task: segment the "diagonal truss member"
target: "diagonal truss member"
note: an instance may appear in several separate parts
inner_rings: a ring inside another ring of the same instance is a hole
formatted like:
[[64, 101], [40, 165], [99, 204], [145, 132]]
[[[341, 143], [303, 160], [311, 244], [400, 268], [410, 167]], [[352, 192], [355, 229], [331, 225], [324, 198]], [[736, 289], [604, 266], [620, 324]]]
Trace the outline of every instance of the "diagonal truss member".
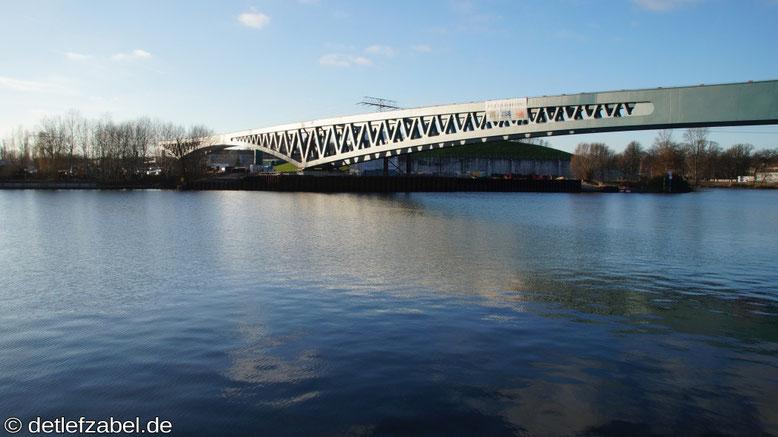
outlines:
[[631, 130], [733, 125], [778, 124], [778, 80], [721, 85], [609, 92], [489, 101], [390, 111], [319, 120], [237, 132], [215, 136], [209, 143], [220, 146], [258, 149], [304, 168], [319, 166], [348, 164], [437, 148], [483, 142], [544, 136]]

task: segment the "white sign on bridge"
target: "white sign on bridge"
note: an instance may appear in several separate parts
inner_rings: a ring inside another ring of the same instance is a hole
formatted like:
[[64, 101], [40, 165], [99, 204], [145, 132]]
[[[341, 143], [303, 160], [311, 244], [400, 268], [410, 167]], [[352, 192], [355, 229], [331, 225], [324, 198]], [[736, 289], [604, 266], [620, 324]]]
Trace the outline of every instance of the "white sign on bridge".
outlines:
[[489, 121], [494, 123], [495, 122], [522, 120], [528, 119], [527, 98], [495, 100], [485, 102], [486, 108], [486, 114]]

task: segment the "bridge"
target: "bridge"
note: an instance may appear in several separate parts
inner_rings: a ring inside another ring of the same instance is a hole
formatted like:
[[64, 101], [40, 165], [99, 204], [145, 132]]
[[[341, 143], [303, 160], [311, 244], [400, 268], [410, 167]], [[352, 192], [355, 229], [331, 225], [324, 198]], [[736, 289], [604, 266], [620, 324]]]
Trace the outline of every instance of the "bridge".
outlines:
[[232, 148], [256, 149], [284, 160], [302, 168], [344, 165], [433, 149], [490, 141], [524, 139], [534, 137], [637, 130], [749, 125], [778, 124], [778, 80], [757, 82], [588, 93], [486, 101], [380, 112], [308, 121], [235, 132], [197, 139], [197, 150]]

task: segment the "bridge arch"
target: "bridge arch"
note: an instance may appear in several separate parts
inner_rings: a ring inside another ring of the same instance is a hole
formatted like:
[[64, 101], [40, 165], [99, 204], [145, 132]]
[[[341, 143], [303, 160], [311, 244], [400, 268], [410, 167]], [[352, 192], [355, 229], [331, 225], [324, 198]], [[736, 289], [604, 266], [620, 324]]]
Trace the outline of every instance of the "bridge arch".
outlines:
[[221, 134], [210, 138], [209, 145], [255, 149], [287, 161], [301, 168], [348, 164], [426, 150], [475, 143], [536, 137], [636, 130], [770, 124], [778, 124], [778, 81], [763, 81], [720, 85], [603, 92], [477, 102], [400, 110], [331, 118]]

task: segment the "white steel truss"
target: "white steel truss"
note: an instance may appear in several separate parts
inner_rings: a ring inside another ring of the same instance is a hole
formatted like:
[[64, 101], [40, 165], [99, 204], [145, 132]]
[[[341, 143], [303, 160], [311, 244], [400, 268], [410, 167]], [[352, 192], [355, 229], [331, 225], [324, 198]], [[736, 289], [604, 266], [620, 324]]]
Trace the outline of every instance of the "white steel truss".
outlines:
[[469, 108], [463, 111], [432, 114], [415, 114], [405, 110], [375, 114], [376, 119], [351, 121], [341, 120], [337, 122], [316, 124], [309, 127], [299, 127], [230, 136], [230, 142], [244, 144], [270, 153], [302, 167], [312, 167], [327, 164], [346, 164], [435, 148], [464, 144], [469, 142], [533, 136], [531, 133], [518, 134], [522, 126], [564, 122], [571, 120], [584, 120], [620, 117], [629, 117], [640, 113], [635, 109], [648, 104], [641, 102], [621, 102], [617, 103], [530, 108], [528, 118], [493, 122], [488, 119], [485, 110], [473, 110]]
[[[526, 99], [526, 111], [522, 117], [497, 121], [486, 115], [489, 102], [480, 102], [391, 111], [319, 120], [224, 134], [210, 142], [226, 147], [258, 149], [304, 168], [320, 166], [348, 164], [391, 156], [470, 143], [527, 138], [537, 136], [707, 125], [778, 124], [778, 81], [754, 83], [581, 94]], [[745, 94], [773, 96], [762, 103], [758, 100], [737, 111], [726, 110], [734, 97]]]

